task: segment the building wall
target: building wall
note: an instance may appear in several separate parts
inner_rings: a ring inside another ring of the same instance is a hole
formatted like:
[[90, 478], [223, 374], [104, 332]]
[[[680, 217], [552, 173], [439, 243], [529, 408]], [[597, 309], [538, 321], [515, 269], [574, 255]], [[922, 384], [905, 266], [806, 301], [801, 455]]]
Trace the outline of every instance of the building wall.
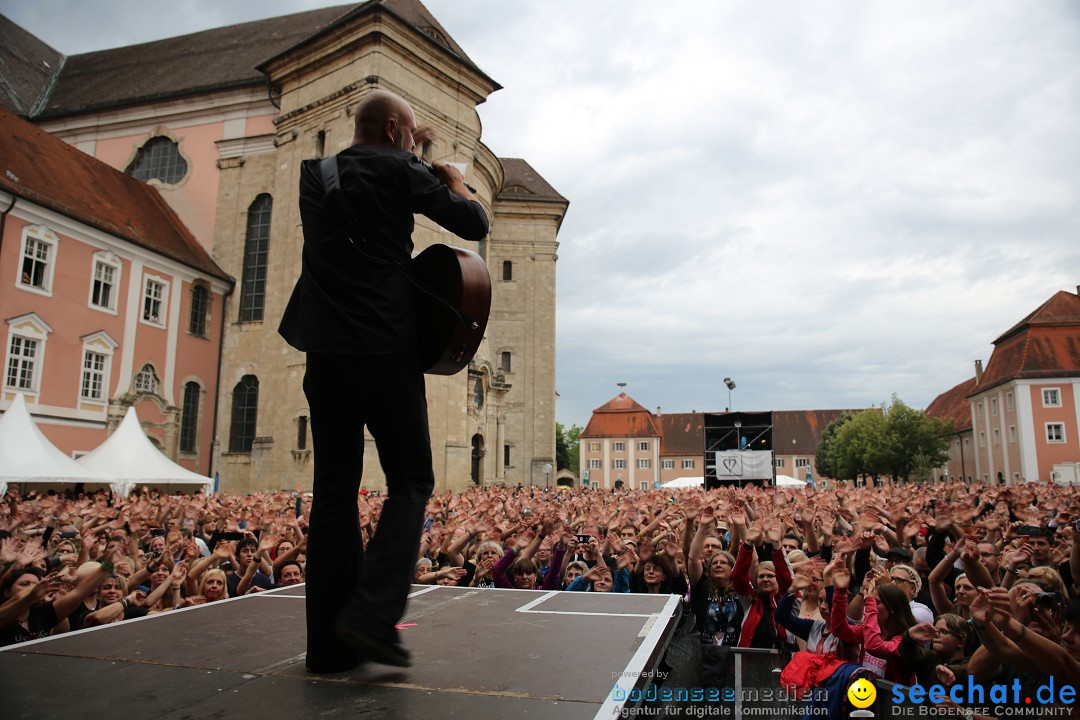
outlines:
[[[412, 103], [420, 123], [435, 126], [439, 136], [429, 156], [461, 164], [493, 221], [491, 236], [485, 243], [464, 242], [419, 217], [413, 239], [418, 250], [438, 241], [477, 251], [487, 259], [493, 280], [493, 311], [484, 342], [469, 370], [452, 377], [428, 376], [427, 388], [437, 488], [463, 489], [473, 483], [544, 484], [543, 466], [555, 463], [555, 283], [556, 235], [565, 205], [496, 199], [503, 180], [501, 163], [481, 141], [477, 107], [495, 87], [491, 81], [417, 39], [413, 32], [382, 13], [370, 13], [353, 25], [341, 26], [271, 69], [281, 91], [278, 109], [270, 103], [264, 86], [135, 106], [41, 123], [42, 128], [123, 171], [140, 145], [159, 133], [176, 140], [190, 174], [173, 187], [151, 181], [224, 270], [241, 281], [248, 206], [260, 192], [273, 197], [265, 307], [262, 322], [239, 322], [240, 286], [224, 303], [215, 295], [215, 332], [224, 314], [223, 360], [220, 387], [207, 380], [208, 395], [220, 393], [216, 427], [206, 420], [206, 438], [200, 435], [198, 465], [221, 470], [221, 488], [234, 491], [311, 486], [310, 432], [302, 448], [298, 433], [308, 412], [302, 390], [305, 357], [282, 341], [275, 330], [300, 269], [301, 232], [297, 202], [299, 162], [348, 148], [353, 134], [351, 110], [366, 90], [376, 86], [400, 93]], [[250, 453], [228, 452], [234, 386], [247, 374], [259, 379], [259, 402], [255, 442]], [[148, 329], [138, 334], [129, 364], [135, 373], [161, 335]], [[374, 488], [385, 485], [371, 438], [365, 447], [365, 484]], [[514, 282], [499, 285], [503, 259], [514, 261]], [[178, 403], [184, 378], [193, 373], [177, 371], [170, 390]], [[502, 351], [511, 352], [512, 371], [500, 371]], [[484, 391], [484, 405], [478, 408], [474, 389], [478, 379]], [[474, 442], [482, 449], [474, 480]], [[505, 446], [510, 447], [510, 464], [505, 464]]]
[[[638, 489], [642, 487], [642, 483], [651, 488], [657, 480], [664, 480], [660, 453], [661, 439], [657, 436], [643, 436], [639, 437], [582, 438], [580, 449], [580, 475], [585, 483], [585, 471], [589, 473], [587, 484], [606, 489], [614, 488], [617, 482], [621, 480], [624, 487]], [[590, 468], [590, 460], [601, 462], [601, 468]], [[648, 461], [648, 467], [639, 467], [639, 461]], [[622, 461], [622, 467], [617, 467], [617, 461]], [[641, 443], [648, 445], [642, 450]], [[671, 479], [682, 475], [672, 475]]]
[[[665, 483], [683, 477], [704, 477], [705, 471], [703, 455], [683, 455], [681, 456], [665, 456], [660, 458], [660, 482]], [[690, 463], [691, 467], [684, 467], [684, 463]], [[668, 463], [672, 467], [665, 467]]]
[[[76, 456], [94, 449], [106, 438], [129, 405], [134, 405], [166, 454], [189, 469], [209, 474], [211, 454], [179, 454], [179, 424], [184, 383], [193, 380], [209, 390], [200, 409], [197, 445], [204, 449], [212, 445], [220, 324], [225, 283], [201, 275], [182, 265], [27, 201], [19, 199], [5, 220], [0, 257], [0, 307], [4, 307], [4, 368], [2, 408], [8, 407], [18, 389], [7, 383], [13, 326], [21, 334], [47, 324], [43, 350], [36, 359], [37, 382], [26, 403], [46, 437], [66, 454]], [[27, 287], [20, 282], [24, 235], [33, 229], [44, 230], [56, 241], [51, 257], [53, 269], [47, 292]], [[84, 354], [87, 348], [107, 356], [104, 397], [101, 401], [80, 398]], [[141, 320], [145, 276], [152, 275], [169, 285], [163, 328]], [[106, 258], [119, 269], [114, 278], [114, 310], [103, 310], [90, 303], [94, 269], [97, 258]], [[203, 281], [211, 296], [206, 338], [188, 334], [191, 283]], [[160, 383], [156, 393], [137, 393], [133, 387], [133, 377], [147, 362], [153, 366]], [[41, 321], [15, 321], [32, 314]], [[6, 208], [11, 197], [0, 197]]]
[[264, 89], [235, 90], [105, 111], [98, 114], [51, 120], [40, 123], [41, 128], [123, 172], [135, 157], [139, 147], [152, 138], [163, 134], [177, 142], [181, 156], [188, 162], [189, 172], [181, 181], [173, 185], [151, 181], [196, 238], [209, 252], [214, 237], [216, 200], [219, 190], [216, 163], [219, 145], [239, 142], [273, 133], [272, 118], [276, 111], [268, 101]]
[[[1048, 479], [1055, 463], [1074, 462], [1080, 457], [1080, 439], [1078, 439], [1078, 408], [1077, 397], [1080, 392], [1080, 379], [1063, 378], [1056, 381], [1042, 381], [1030, 384], [1027, 388], [1032, 409], [1032, 432], [1038, 457], [1037, 464], [1038, 477], [1043, 480]], [[1049, 440], [1047, 430], [1049, 424], [1061, 425], [1064, 429], [1063, 440], [1059, 442]], [[1044, 391], [1057, 391], [1059, 398], [1059, 404], [1055, 406], [1043, 402]]]
[[[1000, 477], [1009, 482], [1048, 480], [1055, 464], [1075, 461], [1080, 455], [1080, 441], [1077, 436], [1079, 426], [1077, 397], [1080, 392], [1080, 382], [1072, 377], [1048, 380], [1015, 380], [971, 397], [977, 479], [996, 483]], [[1063, 441], [1057, 442], [1048, 440], [1047, 424], [1060, 425], [1063, 429]], [[1059, 404], [1055, 406], [1044, 403], [1044, 390], [1057, 390]]]
[[[250, 455], [222, 453], [222, 487], [234, 490], [311, 485], [310, 453], [296, 448], [297, 418], [308, 414], [301, 384], [306, 363], [303, 354], [289, 347], [277, 334], [277, 325], [299, 273], [303, 239], [297, 201], [297, 180], [301, 161], [342, 150], [352, 142], [352, 110], [365, 92], [377, 87], [400, 93], [411, 102], [420, 125], [434, 125], [439, 138], [430, 153], [433, 158], [464, 164], [466, 177], [495, 221], [487, 243], [463, 241], [418, 217], [413, 239], [418, 251], [438, 241], [484, 254], [494, 279], [493, 312], [484, 341], [468, 373], [426, 378], [436, 489], [464, 489], [473, 483], [544, 484], [543, 465], [554, 462], [554, 269], [557, 223], [525, 203], [503, 212], [495, 196], [502, 183], [501, 165], [481, 141], [475, 103], [490, 90], [479, 78], [468, 79], [437, 56], [422, 58], [399, 50], [412, 40], [392, 23], [379, 25], [385, 34], [381, 40], [365, 34], [363, 28], [345, 27], [323, 38], [303, 54], [285, 59], [270, 71], [281, 88], [281, 105], [273, 143], [222, 148], [215, 257], [230, 274], [242, 275], [244, 214], [253, 197], [265, 191], [274, 197], [264, 320], [260, 323], [235, 323], [240, 293], [231, 298], [227, 313], [231, 323], [225, 344], [219, 436], [227, 449], [232, 387], [245, 373], [258, 376], [260, 387], [257, 439]], [[367, 438], [363, 473], [368, 487], [385, 486], [373, 441]], [[500, 286], [492, 264], [503, 257], [518, 258], [515, 283]], [[502, 351], [511, 351], [511, 371], [501, 370]], [[480, 380], [484, 401], [478, 407], [475, 383]], [[455, 72], [456, 82], [446, 82], [446, 72]], [[505, 446], [510, 446], [510, 464], [505, 464]], [[474, 443], [479, 456], [474, 478]]]
[[969, 429], [956, 434], [951, 438], [948, 453], [948, 460], [943, 468], [934, 468], [934, 480], [958, 479], [973, 482], [977, 479], [975, 468], [975, 451], [972, 430]]

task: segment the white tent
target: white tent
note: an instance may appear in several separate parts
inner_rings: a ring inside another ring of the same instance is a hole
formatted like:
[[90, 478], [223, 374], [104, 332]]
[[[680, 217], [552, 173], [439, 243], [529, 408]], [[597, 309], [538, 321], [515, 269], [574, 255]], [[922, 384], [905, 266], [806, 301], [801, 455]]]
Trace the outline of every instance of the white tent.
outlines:
[[805, 487], [807, 483], [803, 480], [798, 479], [784, 474], [776, 474], [775, 485], [781, 487]]
[[184, 487], [191, 490], [203, 489], [208, 493], [212, 491], [213, 483], [211, 479], [188, 470], [173, 462], [154, 446], [143, 431], [134, 407], [130, 407], [124, 419], [113, 433], [97, 449], [79, 458], [77, 462], [87, 468], [107, 473], [117, 478], [122, 487], [121, 494], [126, 496], [132, 487], [143, 484], [158, 487]]
[[121, 490], [116, 478], [102, 472], [81, 465], [53, 445], [38, 428], [26, 407], [24, 397], [20, 392], [0, 419], [0, 497], [6, 492], [8, 483], [61, 484], [81, 483], [111, 486], [116, 491]]
[[676, 489], [683, 488], [702, 487], [704, 484], [704, 477], [679, 477], [662, 484], [662, 488]]

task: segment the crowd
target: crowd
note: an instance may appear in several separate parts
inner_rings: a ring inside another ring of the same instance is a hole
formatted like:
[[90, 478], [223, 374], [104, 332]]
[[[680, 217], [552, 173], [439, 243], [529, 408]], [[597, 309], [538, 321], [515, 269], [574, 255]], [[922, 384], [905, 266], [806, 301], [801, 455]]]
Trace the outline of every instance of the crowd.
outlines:
[[[786, 687], [843, 689], [861, 677], [948, 688], [958, 684], [1014, 684], [1031, 694], [1050, 677], [1075, 687], [1080, 681], [1080, 497], [1072, 488], [1038, 484], [1003, 487], [971, 486], [956, 482], [819, 489], [759, 488], [663, 491], [483, 487], [431, 497], [415, 572], [415, 583], [588, 592], [672, 593], [681, 596], [700, 642], [703, 685], [725, 683], [733, 648], [773, 648], [785, 657], [781, 680]], [[307, 497], [298, 493], [166, 495], [144, 489], [125, 499], [102, 492], [87, 495], [21, 494], [13, 487], [0, 506], [0, 646], [304, 581]], [[358, 502], [365, 543], [378, 525], [384, 495], [361, 491]], [[939, 707], [964, 711], [947, 698]]]

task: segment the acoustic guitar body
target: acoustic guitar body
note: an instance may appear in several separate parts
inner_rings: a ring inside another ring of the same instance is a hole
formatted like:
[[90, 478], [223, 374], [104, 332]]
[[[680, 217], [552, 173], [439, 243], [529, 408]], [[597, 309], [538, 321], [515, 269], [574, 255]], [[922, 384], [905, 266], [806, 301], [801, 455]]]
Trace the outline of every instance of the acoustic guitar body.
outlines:
[[411, 259], [408, 271], [425, 290], [416, 290], [416, 311], [420, 358], [426, 374], [455, 375], [472, 360], [484, 335], [491, 305], [491, 280], [486, 263], [479, 255], [468, 250], [435, 243]]

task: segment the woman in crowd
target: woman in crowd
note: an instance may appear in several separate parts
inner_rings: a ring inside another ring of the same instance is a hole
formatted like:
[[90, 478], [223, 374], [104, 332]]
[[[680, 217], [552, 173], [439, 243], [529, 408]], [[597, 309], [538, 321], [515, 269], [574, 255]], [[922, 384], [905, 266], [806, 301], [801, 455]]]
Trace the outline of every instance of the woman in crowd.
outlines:
[[199, 583], [198, 594], [205, 599], [205, 603], [213, 602], [227, 598], [227, 580], [226, 573], [222, 570], [215, 568], [205, 572], [202, 576]]
[[970, 655], [966, 649], [969, 638], [973, 633], [966, 619], [954, 613], [946, 613], [939, 616], [933, 624], [923, 623], [912, 626], [903, 633], [899, 649], [900, 658], [904, 666], [911, 669], [915, 674], [917, 682], [927, 687], [940, 683], [950, 685], [965, 679], [967, 662]]
[[830, 617], [830, 631], [845, 642], [862, 644], [863, 650], [860, 663], [869, 668], [877, 675], [893, 682], [910, 685], [912, 680], [912, 674], [901, 658], [899, 648], [903, 633], [916, 624], [907, 595], [893, 584], [878, 584], [877, 577], [871, 573], [866, 576], [862, 590], [864, 597], [864, 622], [856, 625], [850, 625], [847, 618], [848, 592], [851, 576], [846, 567], [833, 572], [834, 594]]
[[[790, 587], [792, 580], [790, 570], [779, 544], [782, 536], [779, 526], [773, 524], [766, 533], [760, 525], [755, 524], [746, 529], [745, 542], [741, 545], [732, 576], [735, 590], [745, 611], [738, 646], [743, 647], [768, 648], [782, 648], [786, 643], [786, 632], [776, 627], [774, 615], [778, 600]], [[764, 553], [771, 556], [772, 560], [757, 563], [754, 583], [750, 582], [750, 572], [760, 546]], [[745, 524], [745, 519], [737, 514], [732, 520], [737, 524]]]

